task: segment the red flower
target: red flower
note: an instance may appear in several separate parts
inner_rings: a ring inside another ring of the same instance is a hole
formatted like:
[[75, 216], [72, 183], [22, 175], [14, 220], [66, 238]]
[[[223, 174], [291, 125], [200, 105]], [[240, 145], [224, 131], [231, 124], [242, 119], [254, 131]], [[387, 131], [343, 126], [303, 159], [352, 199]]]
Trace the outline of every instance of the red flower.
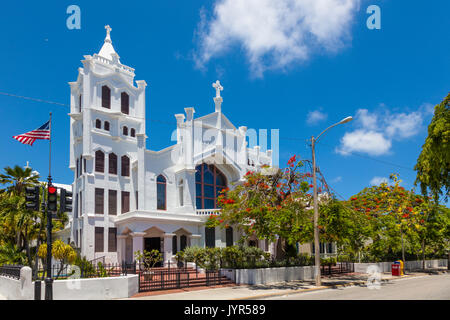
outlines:
[[294, 156], [290, 158], [287, 164], [289, 165], [291, 165], [291, 168], [292, 167], [294, 166], [292, 165], [291, 164], [295, 162], [296, 161], [296, 157], [294, 154]]
[[311, 188], [315, 187], [311, 184], [308, 186]]

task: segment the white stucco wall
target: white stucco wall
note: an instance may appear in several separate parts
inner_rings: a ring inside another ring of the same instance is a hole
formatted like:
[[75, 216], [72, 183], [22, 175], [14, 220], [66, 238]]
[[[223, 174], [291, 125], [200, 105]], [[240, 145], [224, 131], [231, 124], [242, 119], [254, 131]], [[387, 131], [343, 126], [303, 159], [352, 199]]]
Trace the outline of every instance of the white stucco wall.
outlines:
[[306, 266], [302, 267], [287, 267], [271, 268], [249, 269], [221, 269], [222, 274], [233, 281], [237, 284], [242, 284], [257, 285], [299, 280], [310, 280], [314, 278], [314, 266]]
[[[129, 275], [127, 276], [100, 278], [83, 279], [61, 280], [55, 280], [53, 283], [53, 300], [107, 300], [112, 299], [127, 298], [137, 293], [139, 288], [138, 279], [138, 275]], [[42, 298], [45, 298], [45, 284], [42, 282]]]
[[[395, 262], [379, 262], [377, 263], [355, 263], [354, 265], [356, 273], [367, 273], [369, 266], [377, 266], [381, 272], [391, 272], [391, 265]], [[425, 263], [426, 268], [430, 268], [447, 267], [448, 263], [448, 259], [441, 259], [439, 260], [425, 260], [426, 264]], [[413, 271], [414, 270], [418, 270], [422, 269], [422, 260], [416, 261], [406, 261], [404, 266], [405, 270]]]
[[32, 283], [32, 272], [31, 268], [27, 267], [22, 267], [20, 274], [20, 279], [18, 280], [3, 276], [0, 276], [0, 295], [7, 300], [30, 300], [34, 299], [34, 287]]

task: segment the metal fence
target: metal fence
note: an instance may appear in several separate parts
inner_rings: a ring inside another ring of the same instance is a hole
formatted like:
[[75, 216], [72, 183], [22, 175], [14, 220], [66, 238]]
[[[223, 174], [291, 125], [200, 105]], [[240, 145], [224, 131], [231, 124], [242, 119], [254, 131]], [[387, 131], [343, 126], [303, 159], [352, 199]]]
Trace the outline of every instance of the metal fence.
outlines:
[[138, 272], [139, 278], [139, 292], [174, 289], [203, 286], [212, 286], [230, 283], [228, 279], [222, 275], [220, 270], [207, 270], [203, 273], [198, 272], [198, 270], [193, 268], [179, 267], [173, 267], [169, 268], [153, 268]]
[[[98, 263], [97, 265], [87, 264], [80, 266], [66, 265], [62, 266], [52, 266], [51, 271], [53, 279], [58, 280], [72, 278], [91, 278], [112, 277], [125, 276], [128, 274], [136, 274], [136, 263], [128, 264], [124, 263], [120, 264], [106, 264]], [[46, 276], [47, 271], [46, 267], [42, 269], [39, 269], [35, 278], [37, 280], [44, 280]]]
[[23, 266], [21, 265], [2, 265], [4, 266], [0, 266], [0, 276], [10, 277], [11, 278], [16, 279], [20, 279], [20, 271]]
[[350, 273], [354, 272], [354, 263], [352, 262], [337, 262], [336, 265], [321, 265], [321, 275], [328, 275], [337, 274]]

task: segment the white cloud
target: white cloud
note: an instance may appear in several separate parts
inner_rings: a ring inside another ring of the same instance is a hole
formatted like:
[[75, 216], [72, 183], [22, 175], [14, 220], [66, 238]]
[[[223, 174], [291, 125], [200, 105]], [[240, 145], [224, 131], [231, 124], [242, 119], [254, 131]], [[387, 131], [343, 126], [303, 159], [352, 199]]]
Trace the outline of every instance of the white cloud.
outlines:
[[398, 138], [396, 139], [407, 138], [416, 135], [419, 131], [421, 127], [422, 123], [422, 115], [418, 112], [413, 112], [409, 114], [404, 113], [396, 114], [389, 115], [385, 120], [386, 126], [386, 133], [389, 137]]
[[337, 183], [342, 181], [342, 177], [340, 176], [337, 177], [331, 180], [332, 183]]
[[318, 110], [314, 110], [316, 111], [312, 111], [308, 112], [307, 119], [308, 120], [306, 120], [309, 125], [313, 125], [318, 123], [326, 119], [328, 115]]
[[364, 129], [376, 129], [378, 120], [378, 116], [376, 114], [372, 113], [372, 114], [366, 109], [358, 109], [356, 115], [356, 119]]
[[363, 129], [359, 129], [354, 131], [345, 133], [345, 134], [341, 139], [341, 146], [337, 148], [337, 152], [343, 155], [347, 155], [351, 152], [361, 152], [366, 153], [370, 155], [380, 155], [388, 153], [390, 149], [391, 145], [391, 141], [385, 138], [383, 134], [375, 131], [367, 131]]
[[382, 183], [386, 183], [388, 182], [388, 178], [384, 177], [380, 177], [376, 176], [372, 178], [370, 182], [371, 185], [380, 185]]
[[204, 10], [200, 11], [201, 20], [196, 32], [199, 44], [198, 50], [194, 56], [197, 66], [202, 68], [211, 58], [223, 54], [234, 45], [240, 45], [246, 54], [254, 76], [262, 76], [266, 69], [283, 69], [297, 62], [307, 60], [315, 50], [334, 52], [341, 48], [350, 37], [350, 27], [355, 14], [359, 7], [360, 0], [218, 0], [214, 2], [213, 16], [207, 17]]
[[341, 139], [341, 144], [336, 150], [339, 154], [346, 155], [354, 151], [365, 153], [371, 155], [383, 155], [389, 152], [392, 145], [392, 140], [400, 140], [408, 138], [418, 134], [422, 127], [423, 118], [427, 114], [421, 106], [418, 111], [407, 113], [393, 113], [388, 110], [375, 112], [371, 112], [366, 109], [358, 109], [356, 113], [354, 122], [357, 129], [346, 133]]

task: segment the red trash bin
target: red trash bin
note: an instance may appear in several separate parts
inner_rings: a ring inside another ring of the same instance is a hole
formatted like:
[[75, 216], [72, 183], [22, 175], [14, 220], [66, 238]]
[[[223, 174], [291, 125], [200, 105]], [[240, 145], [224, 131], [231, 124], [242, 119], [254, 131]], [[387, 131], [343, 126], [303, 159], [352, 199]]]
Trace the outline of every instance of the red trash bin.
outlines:
[[398, 264], [392, 264], [391, 266], [392, 276], [400, 276], [400, 265]]

